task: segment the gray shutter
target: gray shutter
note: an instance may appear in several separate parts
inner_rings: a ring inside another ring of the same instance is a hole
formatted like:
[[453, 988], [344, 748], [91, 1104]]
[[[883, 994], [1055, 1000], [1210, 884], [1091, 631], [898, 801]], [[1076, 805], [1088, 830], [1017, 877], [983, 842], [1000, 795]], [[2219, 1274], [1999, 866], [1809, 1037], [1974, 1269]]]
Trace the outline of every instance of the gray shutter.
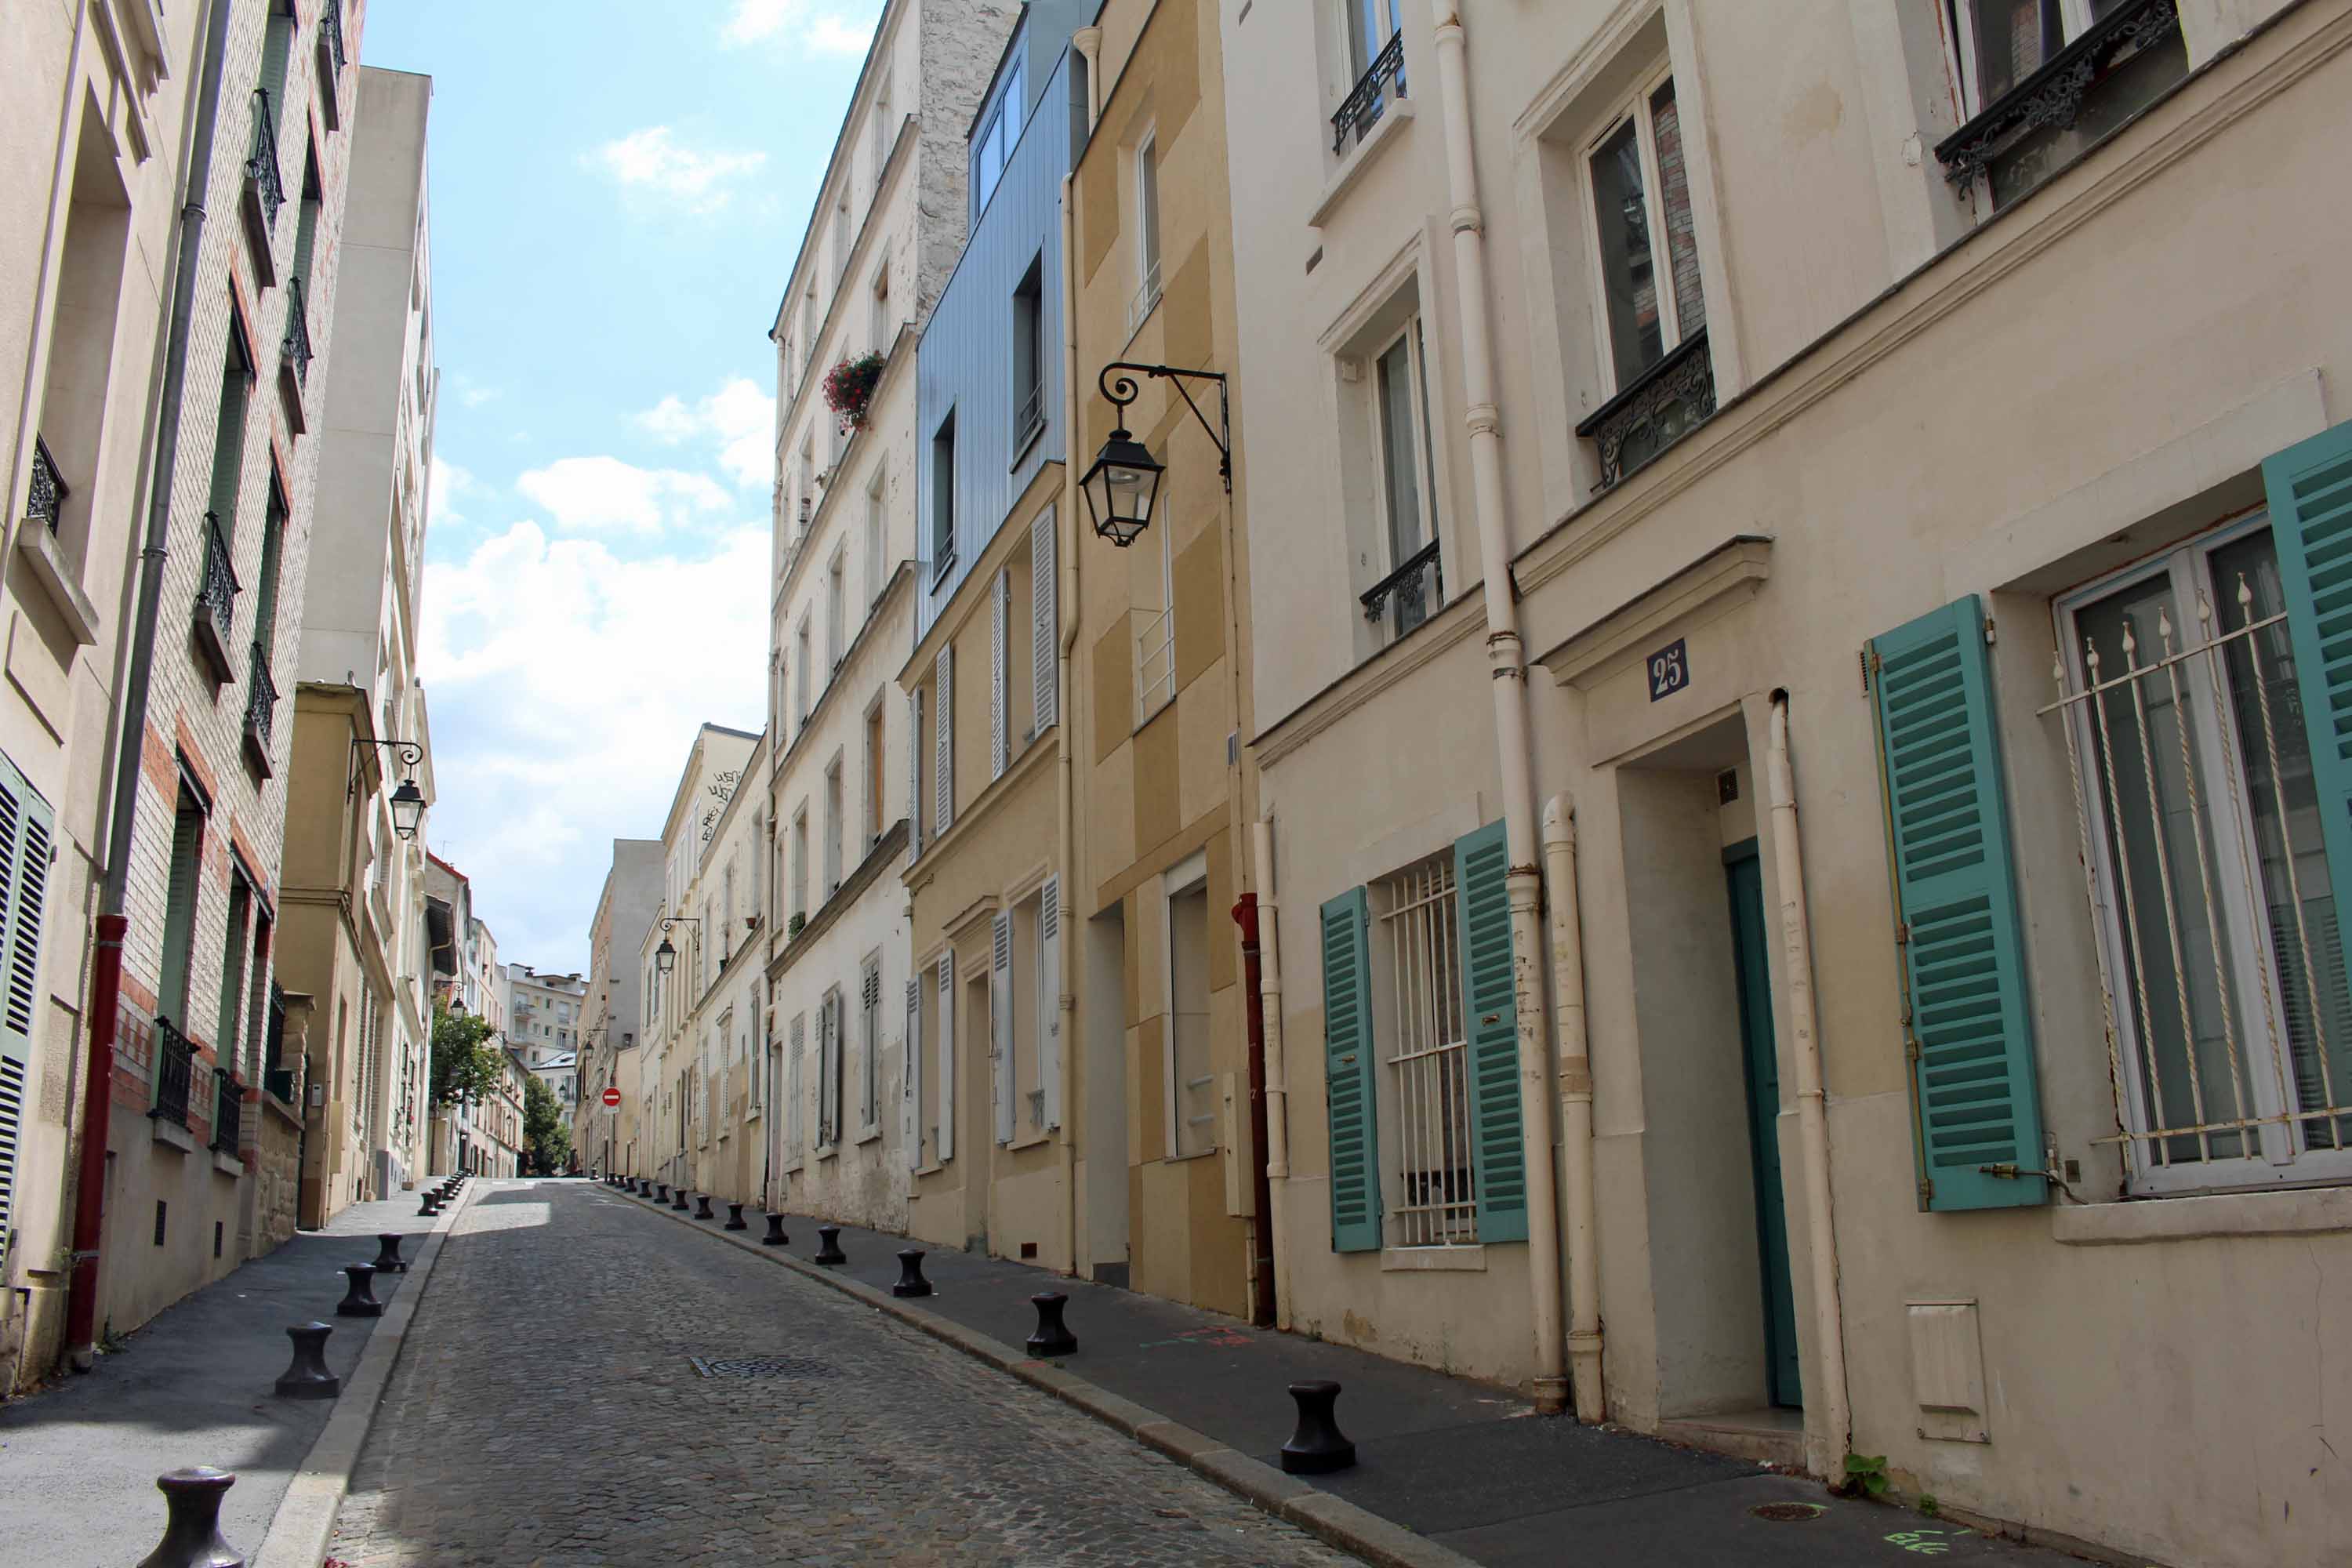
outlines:
[[921, 1059], [919, 1032], [920, 980], [911, 977], [907, 981], [904, 1047], [904, 1068], [900, 1132], [902, 1147], [908, 1170], [919, 1170], [923, 1163], [919, 1111], [921, 1097]]
[[922, 739], [924, 732], [922, 691], [919, 689], [909, 693], [909, 715], [907, 744], [909, 768], [908, 809], [908, 855], [910, 864], [919, 857], [922, 846]]
[[32, 1030], [37, 1018], [39, 948], [53, 821], [48, 806], [4, 758], [0, 758], [0, 965], [5, 965], [5, 989], [0, 991], [0, 1268], [5, 1268], [12, 1233], [15, 1176], [26, 1111], [26, 1089]]
[[951, 827], [954, 815], [952, 758], [952, 643], [940, 647], [935, 665], [935, 782], [934, 837], [946, 833]]
[[1039, 1068], [1044, 1097], [1045, 1124], [1049, 1128], [1062, 1125], [1062, 1016], [1060, 1005], [1060, 922], [1058, 878], [1047, 878], [1041, 891], [1037, 963], [1039, 1023]]
[[939, 997], [937, 1097], [939, 1110], [935, 1148], [942, 1163], [953, 1157], [956, 1080], [954, 1057], [954, 954], [951, 949], [940, 955], [937, 969]]
[[1013, 1016], [1012, 984], [1012, 918], [1008, 911], [999, 911], [992, 919], [992, 959], [991, 979], [992, 1025], [990, 1051], [996, 1142], [1000, 1144], [1010, 1143], [1014, 1134]]
[[1008, 765], [1009, 608], [1009, 572], [1001, 569], [994, 578], [992, 595], [991, 737], [991, 778], [1002, 777]]
[[1032, 526], [1034, 705], [1035, 732], [1040, 735], [1056, 723], [1058, 713], [1058, 630], [1056, 612], [1057, 584], [1055, 552], [1057, 537], [1055, 510], [1049, 506]]

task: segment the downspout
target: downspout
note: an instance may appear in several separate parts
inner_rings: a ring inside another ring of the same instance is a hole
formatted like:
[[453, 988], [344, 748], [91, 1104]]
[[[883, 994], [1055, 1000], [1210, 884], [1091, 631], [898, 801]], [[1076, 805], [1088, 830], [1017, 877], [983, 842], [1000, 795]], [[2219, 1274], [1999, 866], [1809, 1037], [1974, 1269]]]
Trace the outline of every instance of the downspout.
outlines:
[[1256, 1005], [1262, 1033], [1265, 1112], [1263, 1144], [1265, 1187], [1261, 1189], [1272, 1254], [1276, 1327], [1290, 1328], [1286, 1314], [1290, 1297], [1283, 1210], [1271, 1202], [1273, 1184], [1288, 1183], [1286, 1100], [1286, 1066], [1284, 1049], [1278, 943], [1278, 906], [1275, 889], [1270, 816], [1252, 824], [1252, 847], [1257, 889], [1260, 951]]
[[196, 83], [195, 116], [184, 183], [168, 348], [156, 417], [156, 463], [150, 490], [147, 537], [140, 554], [138, 596], [121, 708], [89, 1005], [89, 1039], [65, 1340], [68, 1361], [79, 1371], [94, 1363], [106, 1162], [129, 872], [164, 564], [167, 558], [180, 425], [199, 258], [231, 5], [215, 0], [207, 12], [203, 67]]
[[1261, 929], [1257, 895], [1244, 891], [1234, 907], [1233, 916], [1239, 926], [1244, 975], [1251, 1150], [1260, 1152], [1251, 1170], [1253, 1213], [1251, 1258], [1252, 1321], [1258, 1327], [1274, 1325], [1277, 1305], [1270, 1227], [1270, 1184], [1264, 1157], [1268, 1131], [1262, 986]]
[[1559, 1041], [1557, 1089], [1559, 1108], [1560, 1160], [1566, 1200], [1565, 1227], [1569, 1317], [1568, 1345], [1575, 1413], [1580, 1423], [1597, 1424], [1606, 1419], [1598, 1266], [1593, 1135], [1593, 1093], [1585, 1006], [1575, 823], [1572, 802], [1562, 793], [1547, 802], [1542, 825], [1550, 929], [1554, 1011]]
[[1526, 681], [1505, 512], [1505, 489], [1487, 300], [1489, 288], [1468, 103], [1465, 31], [1458, 0], [1436, 0], [1434, 30], [1457, 276], [1455, 279], [1484, 602], [1504, 805], [1528, 1242], [1528, 1264], [1535, 1351], [1533, 1390], [1537, 1412], [1555, 1415], [1567, 1410], [1556, 1179], [1552, 1161], [1551, 1075], [1543, 1010], [1538, 840]]
[[[1066, 174], [1060, 190], [1061, 309], [1066, 366], [1063, 403], [1063, 494], [1055, 523], [1057, 613], [1056, 681], [1057, 870], [1061, 906], [1057, 924], [1059, 993], [1056, 1002], [1060, 1037], [1061, 1123], [1059, 1144], [1069, 1272], [1082, 1276], [1074, 1129], [1082, 1121], [1076, 1106], [1076, 955], [1072, 890], [1075, 868], [1075, 790], [1071, 670], [1078, 618], [1078, 579], [1076, 520], [1078, 504], [1077, 466], [1070, 457], [1079, 439], [1079, 362], [1076, 304], [1074, 177]], [[1092, 99], [1095, 74], [1089, 54], [1088, 91]]]
[[1831, 1188], [1824, 1083], [1814, 1000], [1810, 931], [1789, 741], [1788, 695], [1784, 689], [1772, 693], [1766, 763], [1767, 796], [1771, 825], [1787, 1003], [1796, 1077], [1818, 1359], [1819, 1397], [1812, 1395], [1813, 1375], [1808, 1369], [1808, 1406], [1819, 1410], [1826, 1450], [1814, 1456], [1816, 1472], [1826, 1476], [1851, 1448], [1851, 1421]]

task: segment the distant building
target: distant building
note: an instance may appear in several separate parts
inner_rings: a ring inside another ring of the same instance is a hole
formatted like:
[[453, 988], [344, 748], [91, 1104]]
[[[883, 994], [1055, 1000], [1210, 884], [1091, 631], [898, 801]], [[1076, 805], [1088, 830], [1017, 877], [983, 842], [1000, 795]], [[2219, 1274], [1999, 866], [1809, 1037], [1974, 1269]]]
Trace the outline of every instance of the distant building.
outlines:
[[604, 1090], [621, 1087], [624, 1057], [639, 1043], [645, 984], [639, 961], [642, 941], [662, 896], [662, 847], [658, 839], [614, 839], [612, 860], [590, 929], [590, 968], [582, 1008], [577, 1102], [573, 1118], [573, 1142], [584, 1166], [602, 1172], [625, 1170], [636, 1127], [636, 1105], [625, 1093], [620, 1106], [608, 1111], [601, 1102]]

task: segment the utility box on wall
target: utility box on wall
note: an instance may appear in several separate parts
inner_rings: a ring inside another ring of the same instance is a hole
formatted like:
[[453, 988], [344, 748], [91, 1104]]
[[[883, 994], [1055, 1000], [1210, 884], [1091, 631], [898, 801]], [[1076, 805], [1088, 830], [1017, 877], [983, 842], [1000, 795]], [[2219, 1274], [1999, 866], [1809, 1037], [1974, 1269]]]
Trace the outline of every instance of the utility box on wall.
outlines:
[[1990, 1442], [1977, 1302], [1970, 1300], [1907, 1302], [1907, 1320], [1916, 1397], [1920, 1410], [1918, 1436], [1925, 1439], [1980, 1443]]

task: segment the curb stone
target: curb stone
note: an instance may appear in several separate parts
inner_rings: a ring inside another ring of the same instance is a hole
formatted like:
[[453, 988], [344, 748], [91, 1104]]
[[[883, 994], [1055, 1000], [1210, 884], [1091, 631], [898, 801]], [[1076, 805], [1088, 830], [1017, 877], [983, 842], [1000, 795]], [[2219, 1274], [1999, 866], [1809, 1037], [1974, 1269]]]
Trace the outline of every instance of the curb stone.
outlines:
[[371, 1429], [394, 1366], [446, 1239], [458, 1219], [468, 1211], [486, 1177], [470, 1177], [455, 1203], [436, 1218], [344, 1384], [332, 1413], [295, 1472], [261, 1544], [250, 1559], [255, 1568], [319, 1568], [326, 1553], [359, 1454]]
[[[1057, 1363], [1033, 1359], [985, 1335], [932, 1314], [870, 1286], [738, 1235], [719, 1231], [635, 1193], [623, 1193], [635, 1205], [688, 1224], [694, 1230], [834, 1289], [1061, 1400], [1285, 1521], [1381, 1568], [1475, 1568], [1474, 1560], [1351, 1503], [1319, 1490], [1265, 1463], [1077, 1376]], [[297, 1568], [291, 1561], [258, 1563], [255, 1568]]]

